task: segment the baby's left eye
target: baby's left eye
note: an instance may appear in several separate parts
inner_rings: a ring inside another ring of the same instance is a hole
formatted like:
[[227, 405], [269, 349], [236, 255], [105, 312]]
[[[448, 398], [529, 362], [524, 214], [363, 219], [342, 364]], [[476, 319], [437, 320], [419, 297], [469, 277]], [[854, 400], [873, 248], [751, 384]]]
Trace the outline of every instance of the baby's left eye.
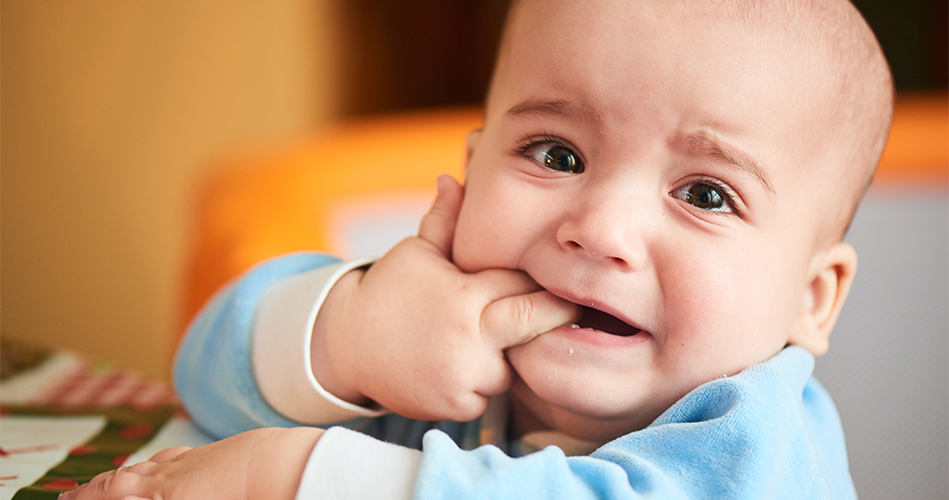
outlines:
[[672, 196], [698, 208], [709, 211], [729, 213], [734, 212], [734, 209], [728, 195], [718, 187], [706, 182], [693, 182], [676, 189], [670, 193]]

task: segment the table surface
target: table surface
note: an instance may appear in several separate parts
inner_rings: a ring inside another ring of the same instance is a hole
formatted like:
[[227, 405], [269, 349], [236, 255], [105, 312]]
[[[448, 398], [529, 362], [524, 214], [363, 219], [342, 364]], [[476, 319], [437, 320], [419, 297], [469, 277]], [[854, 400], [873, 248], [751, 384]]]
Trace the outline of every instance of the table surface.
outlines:
[[189, 421], [170, 388], [166, 384], [148, 379], [136, 373], [92, 362], [70, 352], [46, 352], [29, 346], [4, 342], [0, 350], [3, 358], [0, 383], [0, 500], [56, 499], [62, 491], [71, 489], [110, 469], [143, 461], [161, 449], [180, 445], [199, 446], [213, 441]]

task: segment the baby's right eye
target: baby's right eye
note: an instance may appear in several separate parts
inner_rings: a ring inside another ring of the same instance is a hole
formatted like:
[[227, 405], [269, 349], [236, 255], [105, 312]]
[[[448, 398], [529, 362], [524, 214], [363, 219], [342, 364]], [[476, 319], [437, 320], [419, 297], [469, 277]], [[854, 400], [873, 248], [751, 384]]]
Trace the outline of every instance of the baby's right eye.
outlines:
[[582, 173], [584, 170], [584, 164], [577, 154], [569, 148], [551, 141], [545, 141], [529, 144], [521, 150], [523, 155], [544, 166], [553, 170], [570, 173]]

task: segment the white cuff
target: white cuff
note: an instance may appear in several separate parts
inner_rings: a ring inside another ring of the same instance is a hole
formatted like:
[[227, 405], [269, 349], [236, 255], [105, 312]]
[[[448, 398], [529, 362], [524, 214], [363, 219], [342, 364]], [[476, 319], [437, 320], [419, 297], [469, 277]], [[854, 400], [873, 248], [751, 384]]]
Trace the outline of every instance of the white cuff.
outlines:
[[365, 408], [340, 399], [325, 390], [313, 375], [310, 350], [314, 323], [321, 305], [336, 281], [349, 271], [370, 264], [371, 259], [361, 259], [322, 267], [278, 281], [264, 293], [256, 313], [252, 335], [252, 361], [255, 377], [264, 399], [278, 412], [290, 419], [312, 425], [336, 423], [358, 417], [373, 417], [385, 414], [385, 410]]
[[306, 464], [295, 500], [328, 499], [364, 500], [408, 500], [412, 497], [423, 454], [417, 450], [383, 442], [357, 432], [341, 427], [332, 427], [320, 437]]

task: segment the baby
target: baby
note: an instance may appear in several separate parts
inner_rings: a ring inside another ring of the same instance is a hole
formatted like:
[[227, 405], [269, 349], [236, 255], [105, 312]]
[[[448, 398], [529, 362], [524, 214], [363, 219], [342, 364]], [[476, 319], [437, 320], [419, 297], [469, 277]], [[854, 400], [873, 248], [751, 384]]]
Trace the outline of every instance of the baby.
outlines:
[[464, 187], [448, 177], [438, 179], [439, 195], [418, 232], [369, 266], [314, 254], [296, 254], [263, 264], [213, 299], [193, 324], [175, 367], [179, 392], [197, 424], [221, 438], [264, 426], [343, 424], [326, 431], [313, 427], [257, 429], [195, 450], [168, 449], [145, 463], [102, 475], [68, 498], [328, 498], [854, 498], [839, 421], [828, 395], [810, 375], [814, 356], [822, 354], [855, 275], [856, 253], [842, 238], [882, 153], [892, 110], [892, 87], [888, 68], [874, 37], [855, 9], [846, 0], [722, 1], [628, 0], [521, 0], [511, 7], [486, 105], [484, 129], [470, 134]]

